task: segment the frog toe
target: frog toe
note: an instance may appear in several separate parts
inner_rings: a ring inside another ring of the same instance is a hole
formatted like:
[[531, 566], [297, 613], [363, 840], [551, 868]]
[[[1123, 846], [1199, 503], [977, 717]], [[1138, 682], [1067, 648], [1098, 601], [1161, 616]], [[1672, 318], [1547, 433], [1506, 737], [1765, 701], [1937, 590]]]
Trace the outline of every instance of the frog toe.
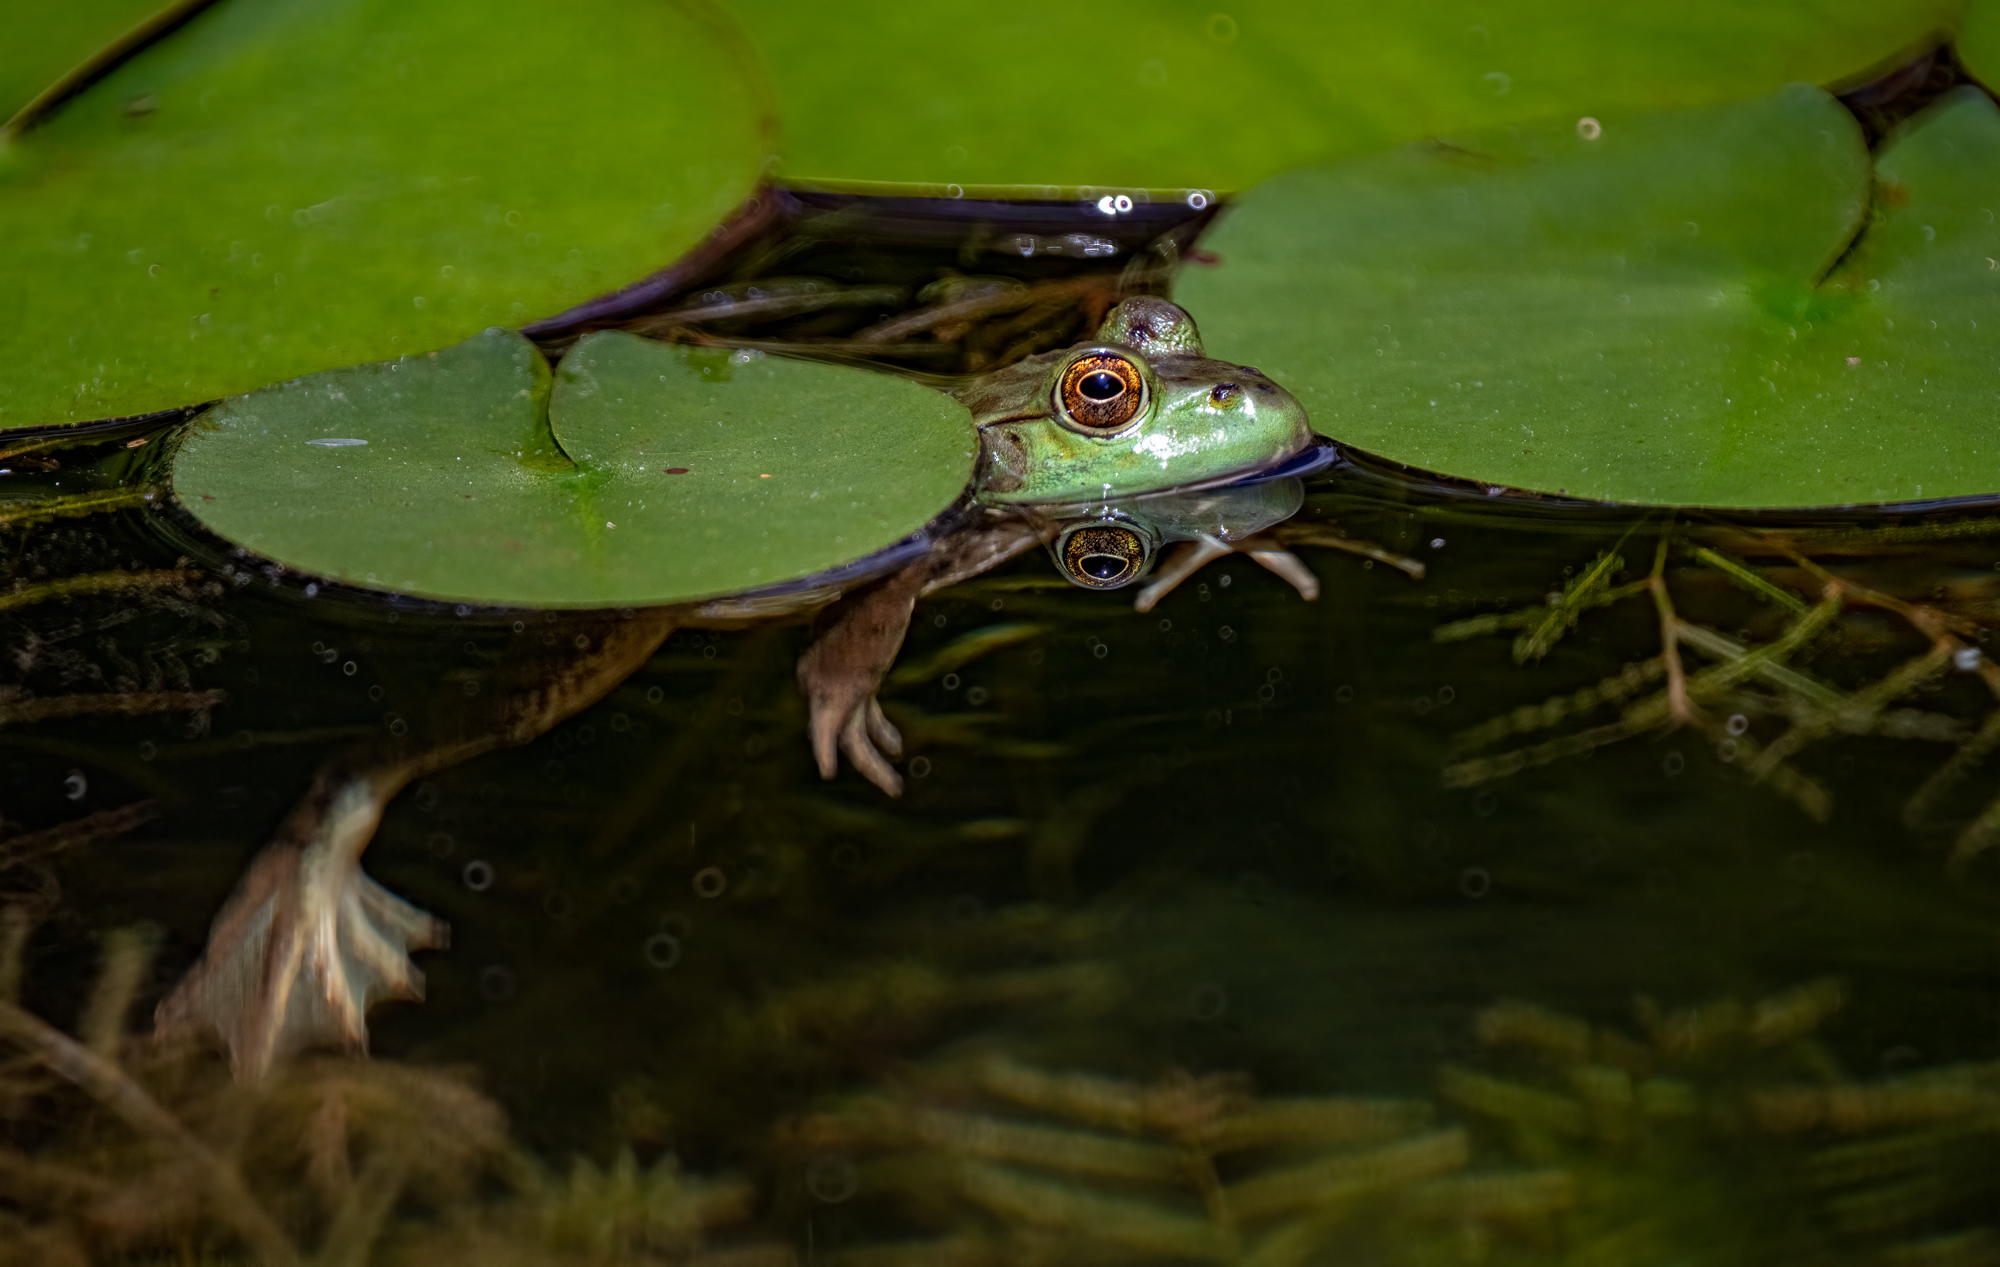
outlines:
[[903, 751], [903, 742], [898, 728], [888, 720], [877, 699], [871, 697], [865, 706], [867, 735], [874, 745], [891, 759], [901, 758]]
[[1230, 546], [1211, 537], [1180, 543], [1161, 561], [1152, 581], [1140, 590], [1134, 601], [1135, 610], [1143, 613], [1150, 611], [1182, 582], [1208, 563], [1231, 552]]
[[900, 752], [900, 737], [881, 714], [877, 705], [871, 700], [865, 705], [856, 709], [840, 736], [840, 750], [845, 753], [858, 772], [890, 796], [899, 797], [903, 790], [903, 780], [878, 749], [870, 734], [877, 721], [889, 730], [896, 741], [893, 751]]
[[1320, 595], [1320, 584], [1316, 576], [1301, 558], [1260, 534], [1238, 546], [1240, 552], [1247, 554], [1257, 563], [1290, 583], [1304, 600], [1313, 601]]
[[1290, 583], [1303, 598], [1309, 601], [1318, 598], [1320, 586], [1316, 576], [1306, 564], [1268, 533], [1258, 533], [1233, 542], [1207, 537], [1181, 543], [1163, 559], [1151, 582], [1141, 589], [1134, 602], [1135, 610], [1147, 612], [1186, 579], [1214, 560], [1233, 553], [1242, 554]]
[[409, 959], [409, 951], [446, 946], [449, 926], [394, 895], [361, 872], [357, 862], [314, 844], [277, 845], [260, 855], [214, 923], [204, 957], [156, 1011], [156, 1034], [162, 1038], [216, 1036], [227, 1048], [238, 1079], [256, 1080], [290, 1052], [323, 1044], [363, 1052], [367, 1046], [366, 1009], [379, 998], [422, 998], [424, 977]]

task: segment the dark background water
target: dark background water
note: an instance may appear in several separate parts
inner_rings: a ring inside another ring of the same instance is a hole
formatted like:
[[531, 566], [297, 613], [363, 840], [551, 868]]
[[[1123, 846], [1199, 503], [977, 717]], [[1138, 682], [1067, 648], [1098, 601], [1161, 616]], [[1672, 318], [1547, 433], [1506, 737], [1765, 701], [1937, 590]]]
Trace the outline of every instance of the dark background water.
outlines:
[[[1611, 511], [1548, 515], [1348, 471], [1319, 482], [1302, 517], [1422, 558], [1426, 578], [1303, 546], [1325, 590], [1313, 604], [1246, 560], [1213, 565], [1145, 615], [1123, 596], [1071, 589], [1039, 554], [921, 603], [901, 663], [918, 666], [968, 633], [1023, 622], [1035, 630], [954, 672], [891, 686], [884, 701], [910, 742], [909, 794], [893, 802], [849, 772], [821, 783], [807, 753], [792, 667], [807, 632], [796, 622], [730, 634], [686, 630], [608, 699], [531, 744], [449, 769], [398, 797], [365, 861], [372, 875], [454, 926], [450, 950], [421, 956], [430, 998], [378, 1008], [371, 1025], [379, 1058], [473, 1068], [529, 1149], [551, 1158], [674, 1151], [692, 1170], [750, 1172], [767, 1185], [768, 1224], [792, 1239], [810, 1221], [817, 1253], [926, 1224], [902, 1204], [801, 1196], [807, 1160], [780, 1143], [797, 1115], [889, 1086], [973, 1043], [1044, 1065], [1148, 1082], [1184, 1073], [1243, 1075], [1265, 1096], [1437, 1097], [1444, 1066], [1508, 1067], [1475, 1033], [1482, 1008], [1519, 998], [1643, 1037], [1641, 995], [1670, 1010], [1837, 978], [1844, 1005], [1818, 1027], [1811, 1067], [1739, 1044], [1704, 1068], [1728, 1087], [1756, 1077], [1871, 1082], [2000, 1055], [1992, 860], [1955, 875], [1944, 860], [1955, 832], [1999, 790], [1983, 770], [1949, 797], [1944, 828], [1906, 829], [1902, 803], [1953, 751], [1948, 743], [1856, 734], [1809, 747], [1797, 765], [1832, 794], [1832, 817], [1818, 823], [1691, 730], [1652, 734], [1470, 788], [1444, 786], [1455, 733], [1521, 706], [1580, 689], [1658, 652], [1658, 621], [1646, 595], [1592, 613], [1539, 664], [1515, 666], [1506, 635], [1439, 644], [1432, 630], [1472, 614], [1529, 607], [1613, 546], [1643, 576], [1659, 528]], [[105, 594], [5, 612], [14, 678], [46, 696], [137, 679], [228, 692], [203, 725], [186, 714], [52, 721], [0, 730], [0, 792], [10, 829], [33, 829], [151, 797], [158, 821], [14, 872], [17, 889], [61, 896], [32, 944], [27, 1004], [61, 1025], [75, 1016], [105, 930], [150, 920], [164, 935], [135, 1023], [198, 953], [209, 917], [323, 758], [535, 632], [544, 614], [457, 614], [304, 589], [207, 557], [210, 592]], [[1714, 1209], [1676, 1179], [1645, 1202], [1693, 1201], [1688, 1236], [1745, 1248], [1811, 1205], [1780, 1145], [1746, 1128], [1701, 1142], [1702, 1174], [1731, 1176]], [[141, 510], [54, 521], [13, 538], [15, 578], [172, 566], [185, 543]], [[1993, 592], [2000, 541], [1975, 537], [1825, 555], [1844, 575], [1981, 619]], [[1927, 645], [1904, 621], [1857, 608], [1799, 665], [1844, 689], [1873, 682]], [[1788, 614], [1688, 556], [1683, 541], [1666, 573], [1683, 617], [1762, 643]], [[1837, 1256], [1918, 1234], [1992, 1225], [1990, 1179], [1889, 1228], [1812, 1233]], [[1977, 725], [1994, 703], [1975, 673], [1949, 672], [1905, 704]], [[1478, 1167], [1517, 1166], [1535, 1150], [1504, 1130], [1479, 1134]], [[1582, 1171], [1636, 1164], [1630, 1154], [1560, 1153]], [[1753, 739], [1784, 730], [1744, 692]]]

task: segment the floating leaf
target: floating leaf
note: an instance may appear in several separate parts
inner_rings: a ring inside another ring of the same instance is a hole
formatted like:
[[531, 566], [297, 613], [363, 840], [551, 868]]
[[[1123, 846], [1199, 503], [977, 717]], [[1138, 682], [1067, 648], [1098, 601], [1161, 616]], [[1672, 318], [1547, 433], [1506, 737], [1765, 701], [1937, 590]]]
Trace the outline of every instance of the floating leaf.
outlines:
[[1991, 424], [2000, 396], [2000, 317], [1994, 316], [2000, 252], [2000, 112], [1970, 89], [1943, 99], [1881, 157], [1882, 196], [1859, 244], [1831, 278], [1816, 285], [1860, 228], [1870, 183], [1868, 157], [1852, 119], [1824, 93], [1799, 86], [1754, 104], [1669, 115], [1603, 118], [1596, 128], [1544, 127], [1477, 144], [1439, 145], [1291, 174], [1250, 193], [1207, 242], [1224, 262], [1188, 272], [1179, 291], [1220, 356], [1255, 362], [1301, 397], [1319, 431], [1401, 462], [1482, 482], [1628, 502], [1752, 507], [1887, 502], [2000, 492], [2000, 441]]
[[977, 440], [967, 411], [942, 393], [883, 374], [771, 357], [674, 347], [611, 331], [588, 336], [571, 349], [554, 377], [532, 343], [497, 328], [438, 353], [323, 373], [228, 401], [197, 419], [174, 461], [174, 490], [183, 504], [219, 535], [304, 572], [399, 593], [496, 605], [641, 605], [683, 601], [794, 580], [859, 559], [916, 531], [949, 505], [969, 481]]
[[6, 38], [0, 41], [0, 122], [4, 122], [44, 90], [163, 7], [164, 0], [74, 0], [70, 3], [17, 4], [7, 13]]
[[2000, 85], [2000, 4], [1992, 0], [1969, 0], [1954, 44], [1962, 63], [1970, 73], [1989, 86]]
[[0, 266], [13, 298], [0, 334], [0, 428], [138, 414], [224, 397], [299, 374], [452, 344], [492, 324], [519, 325], [620, 287], [672, 262], [749, 194], [764, 161], [763, 109], [727, 36], [690, 10], [664, 0], [590, 0], [557, 13], [527, 0], [431, 5], [369, 0], [223, 0], [142, 52], [0, 152]]
[[1960, 0], [1789, 0], [1783, 3], [1658, 3], [1652, 0], [1448, 0], [1416, 5], [1251, 0], [1222, 7], [1204, 0], [1093, 0], [1089, 3], [911, 4], [877, 0], [828, 8], [802, 0], [728, 0], [771, 67], [786, 121], [785, 170], [791, 178], [812, 180], [1235, 189], [1306, 163], [1382, 149], [1422, 137], [1558, 116], [1624, 114], [1643, 108], [1713, 104], [1759, 96], [1790, 82], [1847, 83], [1886, 69], [1952, 23]]

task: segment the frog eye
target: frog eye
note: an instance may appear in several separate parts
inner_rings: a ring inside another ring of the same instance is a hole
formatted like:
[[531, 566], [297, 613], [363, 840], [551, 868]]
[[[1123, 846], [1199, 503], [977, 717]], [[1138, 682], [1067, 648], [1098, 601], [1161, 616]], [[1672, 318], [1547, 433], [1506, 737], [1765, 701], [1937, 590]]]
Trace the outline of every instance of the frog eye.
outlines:
[[1058, 387], [1059, 404], [1068, 421], [1087, 433], [1103, 434], [1125, 427], [1140, 413], [1145, 398], [1145, 383], [1137, 366], [1130, 359], [1110, 353], [1093, 353], [1079, 358], [1064, 371]]
[[1058, 537], [1054, 551], [1059, 567], [1071, 582], [1084, 588], [1113, 589], [1129, 584], [1144, 573], [1151, 559], [1153, 544], [1148, 535], [1132, 524], [1096, 521], [1069, 526]]

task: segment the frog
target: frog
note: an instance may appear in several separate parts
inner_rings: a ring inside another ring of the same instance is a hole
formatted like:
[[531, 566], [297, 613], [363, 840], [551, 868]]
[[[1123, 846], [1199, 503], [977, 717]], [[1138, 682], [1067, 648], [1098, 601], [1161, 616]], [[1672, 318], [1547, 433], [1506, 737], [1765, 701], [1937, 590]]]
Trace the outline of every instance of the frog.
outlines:
[[1152, 576], [1136, 604], [1146, 610], [1204, 564], [1240, 553], [1284, 578], [1308, 601], [1319, 594], [1317, 578], [1268, 531], [1299, 508], [1303, 477], [1335, 460], [1336, 446], [1315, 433], [1299, 400], [1256, 369], [1207, 357], [1193, 317], [1167, 299], [1138, 294], [1113, 307], [1091, 340], [1021, 360], [949, 388], [970, 412], [980, 442], [968, 487], [921, 532], [826, 573], [696, 602], [568, 616], [555, 649], [504, 663], [476, 701], [442, 694], [432, 717], [361, 743], [327, 761], [215, 916], [203, 954], [155, 1011], [157, 1036], [220, 1041], [239, 1079], [258, 1080], [292, 1052], [324, 1045], [366, 1052], [368, 1007], [384, 998], [422, 999], [423, 977], [410, 954], [449, 945], [449, 925], [385, 889], [361, 870], [361, 859], [392, 799], [412, 782], [500, 747], [526, 743], [601, 699], [645, 663], [677, 628], [736, 629], [767, 620], [812, 620], [796, 676], [807, 705], [807, 742], [821, 777], [835, 779], [845, 763], [891, 798], [902, 794], [901, 737], [878, 700], [920, 598], [988, 571], [1041, 545], [1070, 582], [1091, 590], [1120, 589]]

